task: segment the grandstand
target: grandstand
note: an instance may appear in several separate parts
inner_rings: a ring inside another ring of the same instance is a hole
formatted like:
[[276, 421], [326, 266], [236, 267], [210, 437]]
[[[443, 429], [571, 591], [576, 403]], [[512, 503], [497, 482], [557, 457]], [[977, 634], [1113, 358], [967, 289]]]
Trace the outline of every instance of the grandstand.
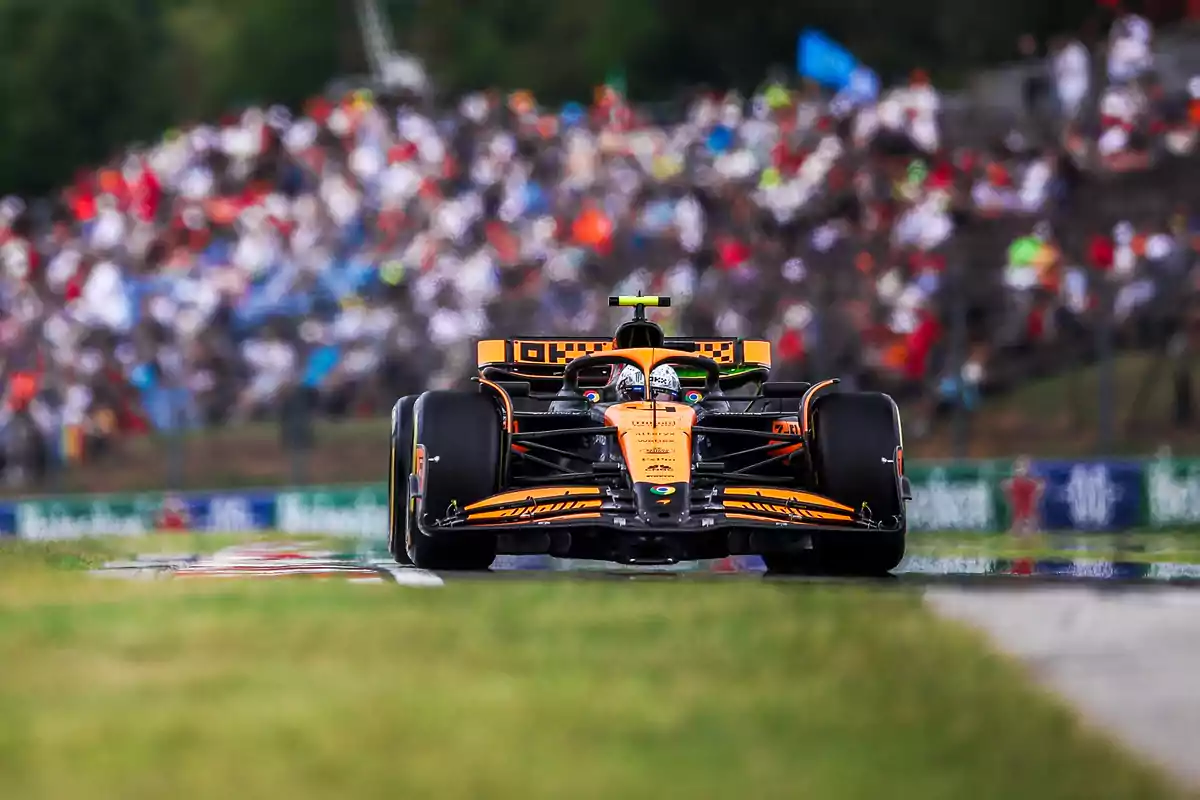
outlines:
[[[781, 379], [836, 375], [853, 384], [890, 390], [912, 410], [911, 434], [932, 453], [989, 454], [1000, 448], [1111, 446], [1136, 426], [1164, 439], [1190, 423], [1185, 393], [1194, 293], [1197, 99], [1147, 70], [1111, 80], [1097, 57], [1091, 111], [1070, 119], [1054, 107], [999, 112], [945, 100], [920, 72], [876, 98], [831, 97], [809, 85], [767, 85], [759, 95], [699, 94], [673, 118], [644, 113], [612, 86], [588, 103], [546, 108], [527, 92], [481, 93], [435, 104], [360, 3], [374, 67], [393, 81], [313, 99], [303, 108], [261, 107], [168, 133], [158, 142], [81, 174], [48, 208], [9, 197], [3, 206], [0, 344], [6, 388], [0, 473], [15, 492], [47, 485], [114, 489], [111, 465], [158, 464], [172, 483], [222, 480], [219, 469], [186, 475], [207, 447], [216, 464], [231, 465], [220, 443], [243, 432], [281, 442], [278, 455], [245, 465], [227, 480], [285, 481], [299, 473], [310, 436], [342, 453], [401, 395], [422, 386], [458, 384], [471, 373], [474, 338], [513, 331], [592, 334], [610, 329], [600, 298], [643, 288], [683, 300], [660, 320], [670, 329], [771, 337]], [[995, 423], [985, 414], [1008, 394], [1098, 363], [1067, 408], [1096, 407], [1064, 428], [1052, 409], [1014, 406]], [[1178, 376], [1176, 414], [1133, 421], [1138, 386]], [[381, 463], [367, 444], [357, 464]]]

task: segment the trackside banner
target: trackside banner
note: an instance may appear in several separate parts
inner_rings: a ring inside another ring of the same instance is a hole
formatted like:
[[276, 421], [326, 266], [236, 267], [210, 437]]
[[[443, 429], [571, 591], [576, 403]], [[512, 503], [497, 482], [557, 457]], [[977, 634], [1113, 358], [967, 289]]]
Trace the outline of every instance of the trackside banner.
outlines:
[[388, 516], [385, 484], [357, 486], [315, 487], [291, 487], [280, 489], [218, 492], [148, 493], [125, 495], [72, 495], [34, 498], [0, 503], [0, 534], [35, 540], [80, 538], [86, 536], [135, 535], [158, 531], [201, 532], [243, 532], [276, 531], [289, 534], [317, 534], [386, 539]]
[[[1155, 460], [914, 462], [907, 467], [914, 494], [908, 510], [910, 528], [915, 531], [997, 532], [1016, 528], [1055, 531], [1101, 532], [1134, 529], [1200, 528], [1200, 459], [1159, 459]], [[134, 535], [155, 531], [206, 532], [277, 531], [288, 534], [319, 534], [386, 539], [388, 513], [384, 483], [363, 485], [293, 487], [216, 492], [144, 493], [121, 495], [67, 495], [0, 501], [0, 535], [32, 539], [65, 539], [89, 536]]]
[[1136, 528], [1166, 528], [1200, 523], [1200, 462], [1151, 462], [1131, 460], [1125, 461], [983, 461], [909, 465], [908, 474], [914, 494], [908, 508], [910, 529], [929, 531], [968, 531], [993, 532], [1013, 529], [1063, 531], [1115, 531]]

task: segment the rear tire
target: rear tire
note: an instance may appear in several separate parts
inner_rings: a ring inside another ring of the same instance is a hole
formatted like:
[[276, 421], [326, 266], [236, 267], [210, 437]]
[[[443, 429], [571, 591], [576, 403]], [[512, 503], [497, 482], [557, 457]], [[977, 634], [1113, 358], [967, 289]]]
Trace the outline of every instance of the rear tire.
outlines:
[[411, 395], [401, 398], [394, 407], [390, 446], [388, 482], [389, 516], [388, 548], [394, 559], [403, 566], [412, 564], [405, 546], [407, 528], [412, 525], [408, 489], [409, 477], [412, 470], [413, 434], [413, 410], [419, 395]]
[[807, 572], [815, 570], [829, 574], [884, 575], [900, 564], [905, 552], [906, 530], [903, 499], [895, 462], [896, 450], [902, 443], [898, 410], [890, 397], [880, 393], [844, 393], [818, 396], [813, 409], [813, 461], [817, 490], [826, 496], [857, 509], [866, 507], [874, 520], [889, 525], [900, 522], [899, 530], [854, 532], [817, 536], [814, 541], [814, 550], [807, 553], [763, 556], [769, 570], [782, 572]]
[[[451, 391], [429, 391], [420, 396], [414, 407], [414, 435], [416, 445], [424, 447], [426, 457], [423, 495], [416, 505], [420, 519], [428, 524], [445, 515], [452, 503], [460, 508], [496, 493], [499, 487], [502, 435], [500, 415], [493, 401], [484, 394]], [[417, 567], [436, 570], [473, 571], [488, 569], [496, 556], [496, 540], [493, 534], [447, 530], [431, 535], [423, 532], [413, 519], [406, 542], [408, 556]]]

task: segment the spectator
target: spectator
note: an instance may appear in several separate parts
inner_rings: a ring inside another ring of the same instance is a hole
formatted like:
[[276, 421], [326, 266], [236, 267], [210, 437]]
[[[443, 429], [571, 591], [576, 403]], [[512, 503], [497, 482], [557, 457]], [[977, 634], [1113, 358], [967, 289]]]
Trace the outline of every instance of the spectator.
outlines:
[[[45, 226], [15, 197], [0, 204], [0, 372], [30, 376], [47, 390], [9, 413], [13, 442], [27, 442], [34, 428], [46, 442], [75, 442], [79, 431], [90, 449], [144, 431], [273, 415], [300, 390], [321, 414], [381, 413], [397, 393], [458, 383], [473, 368], [473, 340], [487, 334], [611, 331], [604, 295], [641, 289], [679, 298], [659, 319], [670, 329], [738, 336], [770, 332], [782, 373], [798, 379], [829, 368], [866, 383], [942, 397], [943, 376], [982, 392], [1005, 348], [979, 345], [966, 372], [945, 363], [946, 263], [968, 263], [976, 276], [965, 289], [1011, 311], [1005, 342], [1045, 341], [1058, 308], [1080, 317], [1093, 301], [1093, 270], [1072, 265], [1061, 243], [1033, 222], [1058, 214], [1065, 231], [1079, 229], [1082, 210], [1057, 202], [1075, 171], [1069, 155], [1052, 147], [1012, 149], [965, 143], [945, 129], [941, 98], [924, 71], [877, 99], [862, 91], [825, 99], [813, 85], [794, 92], [775, 79], [758, 96], [702, 95], [673, 123], [650, 123], [617, 90], [602, 91], [592, 107], [543, 108], [530, 93], [472, 94], [439, 111], [364, 92], [313, 100], [304, 109], [257, 108], [175, 132], [94, 171], [81, 171]], [[1139, 246], [1123, 227], [1107, 245], [1105, 232], [1084, 254], [1117, 285], [1123, 315], [1143, 309], [1174, 246], [1163, 248], [1166, 218], [1138, 222]], [[1099, 150], [1117, 154], [1156, 141], [1156, 103], [1135, 79], [1106, 86]], [[1073, 41], [1055, 44], [1055, 83], [1066, 114], [1076, 116], [1087, 92], [1087, 54]], [[1115, 72], [1139, 76], [1135, 48], [1125, 43]], [[1113, 41], [1147, 42], [1130, 16]], [[1182, 116], [1172, 133], [1194, 134], [1196, 121]], [[988, 224], [1008, 232], [981, 245]], [[1097, 225], [1076, 231], [1084, 247]]]
[[1111, 85], [1126, 85], [1140, 78], [1153, 67], [1153, 27], [1145, 18], [1126, 9], [1123, 3], [1117, 3], [1114, 9], [1116, 17], [1110, 30], [1108, 46], [1108, 78]]
[[1060, 110], [1065, 122], [1072, 123], [1078, 119], [1082, 106], [1090, 91], [1091, 79], [1091, 67], [1090, 56], [1086, 48], [1078, 38], [1060, 37], [1054, 42], [1052, 55], [1055, 83]]

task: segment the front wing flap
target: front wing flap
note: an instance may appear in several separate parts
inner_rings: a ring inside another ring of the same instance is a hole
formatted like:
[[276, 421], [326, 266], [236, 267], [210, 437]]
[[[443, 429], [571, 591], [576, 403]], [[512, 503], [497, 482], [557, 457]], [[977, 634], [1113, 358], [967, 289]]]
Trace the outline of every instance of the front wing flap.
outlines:
[[898, 530], [903, 524], [903, 519], [874, 519], [869, 508], [854, 509], [814, 493], [770, 487], [717, 486], [709, 490], [693, 491], [688, 514], [680, 521], [664, 527], [651, 525], [640, 518], [631, 492], [594, 486], [565, 486], [507, 491], [461, 508], [451, 507], [441, 519], [431, 520], [427, 515], [420, 526], [427, 531], [474, 529], [543, 530], [549, 527], [598, 527], [630, 531], [669, 531], [712, 530], [716, 528], [768, 528], [776, 530], [793, 529], [800, 531], [877, 531]]

